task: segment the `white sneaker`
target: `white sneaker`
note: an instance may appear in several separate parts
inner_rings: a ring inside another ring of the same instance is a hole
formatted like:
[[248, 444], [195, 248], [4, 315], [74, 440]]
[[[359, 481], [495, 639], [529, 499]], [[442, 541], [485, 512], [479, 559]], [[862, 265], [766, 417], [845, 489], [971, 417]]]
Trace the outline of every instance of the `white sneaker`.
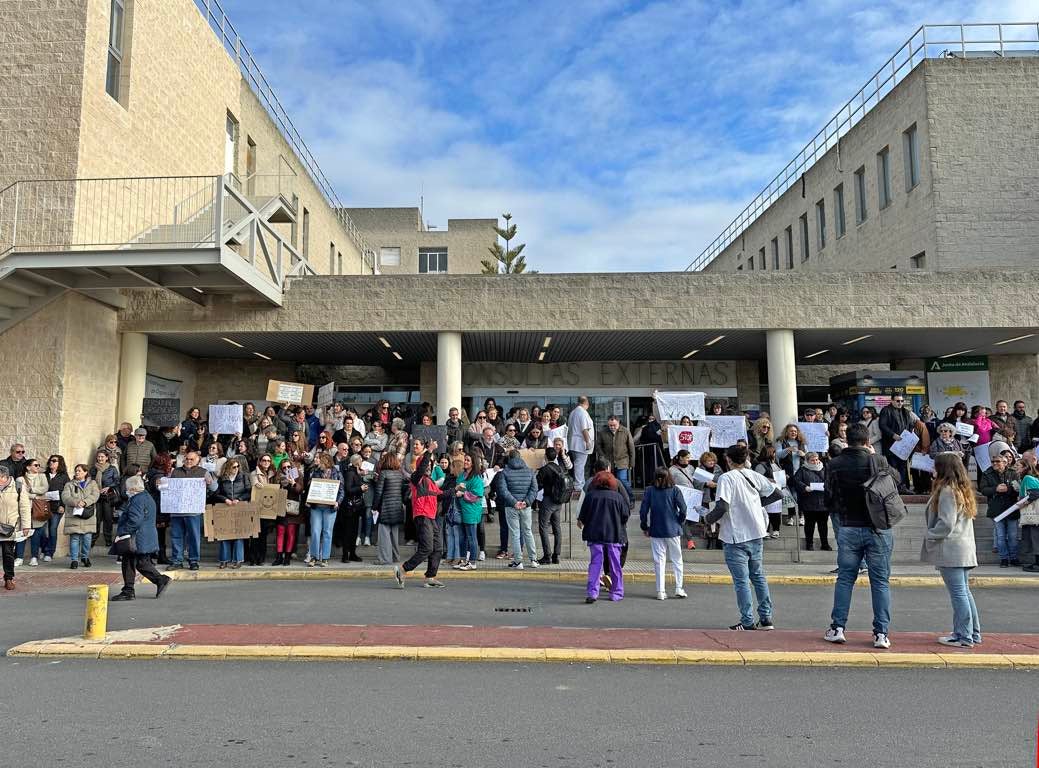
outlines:
[[530, 568], [536, 569], [540, 567], [540, 563], [536, 560], [532, 560], [529, 565]]
[[14, 561], [14, 565], [15, 567], [19, 567], [23, 565], [23, 559], [21, 558], [16, 558]]
[[34, 567], [38, 566], [39, 565], [39, 561], [37, 557], [32, 557], [29, 563], [29, 566]]
[[794, 518], [790, 517], [787, 517], [785, 521], [785, 525], [789, 526], [793, 526], [794, 524]]
[[355, 546], [361, 546], [362, 544], [362, 537], [358, 536], [355, 543]]
[[834, 628], [830, 627], [825, 633], [823, 638], [825, 641], [837, 644], [842, 644], [846, 643], [846, 638], [844, 633], [844, 629], [840, 627]]
[[805, 518], [802, 516], [800, 516], [799, 519], [799, 525], [804, 526], [805, 524]]
[[688, 597], [688, 596], [685, 590], [681, 588], [677, 588], [674, 593], [674, 599], [684, 599]]
[[662, 601], [667, 599], [667, 596], [665, 592], [658, 592], [656, 596], [656, 599]]
[[45, 563], [46, 562], [51, 562], [52, 560], [52, 556], [48, 555], [45, 555], [43, 559]]
[[780, 534], [778, 530], [773, 530], [769, 536], [773, 539], [776, 539], [780, 537]]
[[366, 536], [363, 541], [363, 546], [371, 546], [371, 542], [370, 537]]
[[485, 561], [486, 559], [486, 554], [484, 551], [480, 551], [478, 560], [481, 561]]
[[875, 633], [873, 647], [880, 649], [887, 649], [892, 646], [887, 634], [881, 633]]

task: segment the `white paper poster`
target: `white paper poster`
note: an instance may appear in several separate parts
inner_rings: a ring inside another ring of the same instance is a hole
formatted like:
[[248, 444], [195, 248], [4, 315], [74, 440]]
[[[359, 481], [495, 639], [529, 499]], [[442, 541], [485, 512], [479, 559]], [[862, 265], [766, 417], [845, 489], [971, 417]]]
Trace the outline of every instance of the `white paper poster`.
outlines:
[[783, 470], [773, 470], [773, 483], [779, 488], [785, 488], [787, 485], [787, 473]]
[[987, 471], [991, 466], [991, 460], [988, 445], [976, 446], [973, 451], [978, 468], [979, 473]]
[[709, 450], [710, 428], [705, 426], [701, 427], [695, 426], [683, 426], [669, 425], [668, 430], [668, 439], [669, 449], [672, 457], [680, 450], [688, 450], [694, 460], [698, 460], [701, 455]]
[[165, 483], [160, 489], [161, 510], [164, 514], [179, 515], [200, 515], [204, 513], [206, 504], [206, 480], [202, 478], [168, 478]]
[[335, 382], [331, 382], [318, 389], [316, 401], [317, 406], [327, 406], [332, 404], [334, 400]]
[[919, 453], [913, 453], [909, 468], [929, 473], [934, 472], [935, 466], [934, 460], [929, 456]]
[[231, 435], [242, 432], [243, 427], [243, 408], [242, 404], [230, 405], [210, 404], [208, 414], [208, 424], [210, 434], [219, 435]]
[[679, 422], [683, 416], [687, 416], [694, 420], [701, 420], [705, 414], [705, 394], [701, 392], [663, 392], [655, 391], [654, 396], [656, 403], [658, 420], [662, 422]]
[[305, 389], [303, 385], [283, 382], [279, 382], [277, 388], [277, 395], [276, 399], [278, 402], [291, 403], [302, 403]]
[[330, 479], [314, 478], [311, 482], [307, 497], [307, 503], [312, 505], [316, 504], [333, 506], [337, 504], [337, 498], [340, 482], [339, 480]]
[[890, 449], [891, 453], [903, 460], [909, 460], [915, 446], [919, 443], [919, 439], [916, 434], [906, 430], [901, 433], [899, 440], [893, 443]]
[[806, 440], [806, 451], [816, 452], [823, 455], [827, 454], [829, 447], [828, 425], [824, 422], [798, 422], [797, 426], [805, 436]]
[[683, 495], [687, 510], [686, 513], [686, 520], [693, 522], [699, 521], [701, 509], [703, 502], [703, 491], [685, 486], [676, 486]]
[[547, 439], [550, 446], [556, 438], [561, 438], [566, 445], [568, 427], [565, 425], [552, 429], [544, 431], [544, 435]]
[[813, 482], [809, 484], [808, 492], [825, 492], [825, 484]]
[[706, 416], [703, 420], [711, 429], [710, 445], [714, 447], [727, 448], [735, 445], [738, 440], [747, 440], [746, 421], [743, 416]]
[[957, 436], [969, 437], [974, 434], [974, 426], [963, 422], [958, 422], [954, 425]]

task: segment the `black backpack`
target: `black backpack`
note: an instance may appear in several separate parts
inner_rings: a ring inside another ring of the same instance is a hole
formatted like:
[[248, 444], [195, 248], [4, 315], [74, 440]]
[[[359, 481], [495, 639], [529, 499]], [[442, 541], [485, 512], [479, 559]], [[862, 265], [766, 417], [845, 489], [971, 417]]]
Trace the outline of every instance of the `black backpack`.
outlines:
[[863, 484], [865, 495], [865, 503], [875, 530], [887, 530], [892, 528], [905, 517], [907, 510], [898, 492], [898, 482], [891, 467], [878, 468], [876, 457], [870, 456], [870, 476]]
[[546, 483], [545, 494], [554, 503], [561, 504], [569, 502], [574, 486], [572, 477], [561, 469], [557, 464], [553, 463], [546, 466], [546, 479], [551, 478], [549, 483]]

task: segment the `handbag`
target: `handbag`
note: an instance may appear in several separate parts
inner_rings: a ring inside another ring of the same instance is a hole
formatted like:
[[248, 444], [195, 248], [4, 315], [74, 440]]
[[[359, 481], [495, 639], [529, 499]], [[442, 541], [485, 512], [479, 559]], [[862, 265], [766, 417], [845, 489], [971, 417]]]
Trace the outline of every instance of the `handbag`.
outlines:
[[45, 522], [50, 520], [52, 515], [49, 501], [44, 498], [33, 498], [31, 501], [31, 512], [32, 520], [36, 522]]
[[122, 557], [135, 555], [137, 551], [136, 541], [134, 536], [129, 536], [116, 540], [109, 551], [110, 554]]
[[295, 500], [286, 500], [286, 508], [285, 512], [287, 516], [298, 516], [300, 513], [300, 502]]
[[13, 535], [16, 529], [14, 525], [0, 524], [0, 536], [7, 537]]

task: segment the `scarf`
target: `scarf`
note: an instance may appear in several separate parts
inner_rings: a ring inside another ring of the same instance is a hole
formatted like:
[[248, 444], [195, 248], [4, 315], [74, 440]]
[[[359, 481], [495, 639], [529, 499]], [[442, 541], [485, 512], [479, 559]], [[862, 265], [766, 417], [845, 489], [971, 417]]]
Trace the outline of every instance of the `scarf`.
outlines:
[[805, 462], [804, 465], [807, 469], [814, 471], [823, 471], [823, 466], [822, 462], [818, 460], [814, 462]]

